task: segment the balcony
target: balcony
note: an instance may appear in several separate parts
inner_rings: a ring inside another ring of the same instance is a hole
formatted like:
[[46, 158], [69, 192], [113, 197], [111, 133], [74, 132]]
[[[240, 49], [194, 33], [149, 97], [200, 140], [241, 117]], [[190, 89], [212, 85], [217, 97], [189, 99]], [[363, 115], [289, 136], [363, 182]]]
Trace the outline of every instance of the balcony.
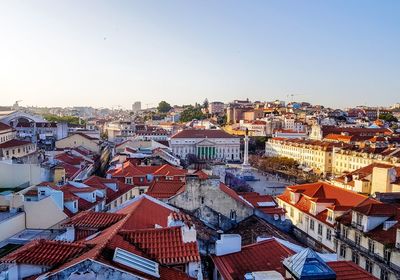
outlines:
[[397, 277], [400, 277], [400, 266], [397, 265], [387, 260], [381, 256], [371, 251], [367, 248], [363, 247], [359, 244], [358, 244], [339, 233], [340, 234], [336, 233], [336, 238], [344, 243], [349, 247], [352, 249], [357, 249], [358, 252], [362, 254], [366, 258], [371, 259], [375, 262], [380, 264], [379, 265], [391, 271], [397, 275]]

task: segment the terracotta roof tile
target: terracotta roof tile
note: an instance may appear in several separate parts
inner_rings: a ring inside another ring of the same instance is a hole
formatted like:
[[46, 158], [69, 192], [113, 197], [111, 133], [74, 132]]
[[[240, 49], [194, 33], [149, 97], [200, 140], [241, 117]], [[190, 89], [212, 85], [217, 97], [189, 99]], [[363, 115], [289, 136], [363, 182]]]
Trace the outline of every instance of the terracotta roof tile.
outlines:
[[91, 212], [82, 212], [75, 216], [69, 221], [63, 224], [63, 226], [73, 226], [77, 228], [82, 228], [103, 229], [108, 227], [122, 219], [127, 215], [121, 214], [101, 212], [95, 212], [89, 211]]
[[336, 261], [334, 262], [327, 262], [326, 264], [335, 271], [337, 280], [352, 280], [356, 279], [371, 280], [375, 280], [379, 279], [375, 277], [359, 266], [349, 261]]
[[89, 250], [90, 249], [87, 245], [80, 243], [71, 243], [58, 241], [44, 240], [34, 240], [24, 246], [1, 259], [2, 262], [9, 263], [27, 264], [49, 266], [55, 266], [63, 263], [68, 260], [76, 257]]
[[260, 271], [268, 271], [275, 270], [285, 276], [285, 269], [283, 268], [282, 261], [293, 254], [294, 252], [281, 244], [274, 239], [271, 239], [245, 246], [243, 246], [240, 252], [230, 254], [222, 256], [212, 256], [214, 263], [225, 280], [240, 280], [244, 279], [244, 275], [249, 272]]
[[13, 139], [6, 142], [0, 144], [0, 148], [5, 148], [18, 147], [27, 145], [31, 145], [32, 143], [28, 141], [26, 141], [15, 139]]
[[171, 227], [167, 228], [150, 229], [129, 231], [120, 231], [121, 235], [132, 244], [145, 252], [145, 254], [156, 260], [162, 264], [168, 265], [179, 264], [183, 264], [191, 262], [196, 262], [200, 261], [200, 257], [197, 245], [197, 242], [183, 242], [182, 232], [180, 227]]
[[177, 180], [172, 181], [166, 180], [168, 181], [157, 181], [153, 182], [151, 186], [149, 188], [146, 194], [159, 199], [164, 199], [169, 198], [184, 190], [185, 186], [185, 182], [184, 182]]

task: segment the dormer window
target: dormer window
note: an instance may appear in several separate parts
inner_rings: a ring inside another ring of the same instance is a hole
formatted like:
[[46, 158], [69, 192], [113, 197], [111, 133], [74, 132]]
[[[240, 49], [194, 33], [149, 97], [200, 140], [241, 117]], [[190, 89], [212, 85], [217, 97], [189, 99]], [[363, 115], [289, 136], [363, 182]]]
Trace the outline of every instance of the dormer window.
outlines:
[[329, 210], [328, 209], [327, 216], [327, 221], [329, 222], [333, 222], [334, 220], [334, 215], [333, 211]]
[[290, 199], [292, 203], [296, 203], [296, 197], [295, 193], [291, 192], [290, 195]]
[[363, 215], [359, 213], [356, 213], [356, 224], [359, 226], [363, 225], [362, 224]]
[[316, 203], [315, 202], [311, 202], [311, 206], [310, 211], [313, 215], [314, 214], [316, 213]]
[[132, 185], [132, 177], [129, 177], [125, 178], [125, 183], [131, 185]]

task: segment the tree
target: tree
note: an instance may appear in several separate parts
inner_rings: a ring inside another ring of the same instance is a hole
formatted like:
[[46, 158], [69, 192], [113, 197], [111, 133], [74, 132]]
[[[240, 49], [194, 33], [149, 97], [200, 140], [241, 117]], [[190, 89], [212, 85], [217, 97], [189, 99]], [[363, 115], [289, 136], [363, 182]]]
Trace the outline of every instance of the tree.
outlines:
[[56, 115], [50, 114], [44, 114], [43, 116], [47, 121], [52, 122], [59, 122], [57, 123], [65, 122], [69, 124], [80, 125], [84, 125], [86, 122], [78, 117], [74, 116], [63, 116], [61, 117]]
[[172, 107], [171, 106], [170, 104], [165, 101], [161, 101], [158, 106], [157, 109], [159, 113], [166, 113], [170, 111]]
[[195, 119], [199, 120], [203, 119], [207, 118], [206, 117], [201, 110], [202, 109], [198, 107], [194, 108], [193, 106], [189, 106], [181, 113], [180, 120], [182, 122], [186, 122], [191, 121]]
[[379, 119], [384, 120], [388, 122], [398, 122], [398, 119], [395, 117], [390, 113], [383, 113], [379, 115]]

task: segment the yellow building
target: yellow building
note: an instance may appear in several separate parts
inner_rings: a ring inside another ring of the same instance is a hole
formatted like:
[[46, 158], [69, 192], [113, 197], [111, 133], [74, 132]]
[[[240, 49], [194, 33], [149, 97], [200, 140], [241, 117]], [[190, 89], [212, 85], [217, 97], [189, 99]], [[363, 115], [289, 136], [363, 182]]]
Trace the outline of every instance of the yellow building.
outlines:
[[265, 151], [265, 155], [268, 157], [278, 156], [291, 158], [295, 160], [304, 167], [312, 168], [314, 172], [323, 174], [332, 173], [332, 153], [334, 147], [341, 144], [335, 143], [331, 143], [314, 140], [293, 139], [281, 138], [271, 138], [266, 142]]
[[99, 154], [100, 152], [100, 140], [96, 138], [91, 137], [82, 133], [75, 133], [57, 141], [55, 145], [57, 149], [63, 149], [70, 148], [83, 147], [88, 150]]
[[373, 163], [377, 163], [396, 164], [400, 165], [400, 148], [392, 148], [388, 147], [378, 148], [368, 146], [363, 148], [335, 148], [333, 152], [333, 159], [332, 170], [333, 174], [340, 175], [346, 172], [351, 172], [356, 170], [367, 166]]
[[356, 192], [365, 194], [372, 195], [376, 193], [383, 193], [400, 192], [400, 168], [393, 165], [384, 164], [380, 163], [373, 163], [349, 173], [347, 173], [331, 180], [331, 183], [339, 187]]

